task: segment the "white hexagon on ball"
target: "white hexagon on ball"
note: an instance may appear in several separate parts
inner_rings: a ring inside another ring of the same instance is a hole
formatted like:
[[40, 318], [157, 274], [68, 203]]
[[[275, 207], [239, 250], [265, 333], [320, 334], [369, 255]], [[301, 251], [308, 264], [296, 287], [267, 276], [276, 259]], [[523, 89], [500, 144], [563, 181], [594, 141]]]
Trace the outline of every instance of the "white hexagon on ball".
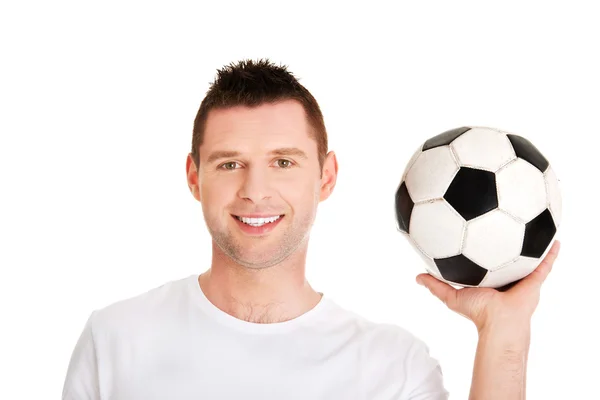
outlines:
[[443, 279], [439, 270], [433, 259], [427, 256], [423, 251], [416, 243], [414, 240], [414, 238], [409, 235], [407, 235], [409, 243], [421, 258], [425, 264], [425, 268], [430, 274], [434, 276], [438, 279]]
[[428, 258], [443, 258], [458, 255], [460, 252], [466, 222], [444, 199], [415, 205], [412, 212], [409, 229], [410, 235], [417, 245], [425, 254]]
[[548, 195], [548, 200], [549, 208], [557, 228], [559, 227], [562, 217], [562, 198], [557, 177], [553, 169], [550, 165], [544, 174], [545, 178], [547, 191]]
[[479, 286], [484, 287], [492, 287], [497, 288], [508, 284], [523, 278], [531, 273], [538, 266], [541, 261], [540, 259], [520, 256], [517, 259], [510, 263], [505, 265], [494, 271], [490, 271], [483, 280]]
[[496, 175], [499, 208], [516, 217], [526, 223], [530, 221], [546, 209], [547, 205], [546, 185], [544, 177], [541, 171], [523, 159], [518, 158], [513, 162], [501, 169]]
[[451, 146], [455, 153], [461, 166], [468, 166], [493, 172], [495, 172], [501, 167], [517, 157], [515, 152], [506, 134], [495, 129], [482, 127], [474, 127], [453, 141]]
[[404, 181], [408, 172], [411, 168], [419, 156], [422, 152], [421, 148], [422, 149], [423, 145], [421, 144], [418, 149], [415, 150], [412, 155], [405, 167], [405, 168], [402, 174], [401, 181]]
[[463, 251], [463, 255], [482, 267], [491, 271], [495, 270], [519, 256], [521, 252], [525, 229], [525, 224], [517, 221], [500, 210], [497, 209], [487, 213], [480, 217], [471, 221], [467, 224]]
[[458, 171], [459, 167], [456, 163], [449, 146], [441, 146], [421, 152], [408, 172], [405, 180], [408, 191], [412, 200], [416, 203], [422, 201], [441, 198], [449, 186], [452, 179]]

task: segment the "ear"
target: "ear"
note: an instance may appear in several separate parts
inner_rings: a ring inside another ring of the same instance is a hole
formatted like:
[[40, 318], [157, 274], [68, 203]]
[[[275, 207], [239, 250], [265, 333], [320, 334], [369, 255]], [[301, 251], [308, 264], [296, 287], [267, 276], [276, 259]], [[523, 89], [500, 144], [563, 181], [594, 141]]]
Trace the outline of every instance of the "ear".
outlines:
[[186, 164], [186, 171], [188, 186], [192, 194], [196, 200], [201, 201], [199, 186], [198, 181], [198, 172], [197, 167], [194, 162], [190, 152], [187, 157]]
[[326, 200], [331, 194], [335, 186], [337, 180], [338, 168], [338, 164], [336, 156], [334, 152], [330, 151], [327, 155], [324, 161], [323, 165], [321, 181], [320, 201]]

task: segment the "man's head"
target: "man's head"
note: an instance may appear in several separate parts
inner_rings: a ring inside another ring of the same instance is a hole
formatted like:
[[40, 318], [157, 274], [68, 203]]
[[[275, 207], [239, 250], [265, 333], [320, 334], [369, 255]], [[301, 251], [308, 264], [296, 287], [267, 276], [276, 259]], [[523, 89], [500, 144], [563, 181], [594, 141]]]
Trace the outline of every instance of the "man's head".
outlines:
[[335, 185], [337, 173], [337, 161], [333, 152], [327, 152], [327, 135], [320, 109], [315, 99], [284, 67], [276, 66], [267, 61], [247, 61], [221, 69], [201, 105], [194, 123], [192, 146], [186, 165], [189, 186], [195, 198], [201, 202], [205, 221], [218, 251], [240, 264], [252, 268], [262, 268], [277, 264], [298, 250], [306, 249], [309, 233], [315, 218], [318, 203], [328, 198]]
[[197, 167], [199, 163], [199, 148], [202, 144], [205, 134], [207, 118], [211, 110], [231, 108], [237, 106], [256, 107], [264, 104], [280, 102], [286, 100], [295, 100], [301, 104], [304, 109], [309, 126], [309, 135], [317, 142], [319, 164], [322, 169], [328, 148], [328, 137], [322, 113], [316, 100], [308, 90], [298, 82], [297, 78], [283, 66], [277, 66], [267, 60], [244, 60], [235, 64], [231, 64], [217, 71], [217, 79], [213, 82], [201, 104], [194, 122], [191, 155]]

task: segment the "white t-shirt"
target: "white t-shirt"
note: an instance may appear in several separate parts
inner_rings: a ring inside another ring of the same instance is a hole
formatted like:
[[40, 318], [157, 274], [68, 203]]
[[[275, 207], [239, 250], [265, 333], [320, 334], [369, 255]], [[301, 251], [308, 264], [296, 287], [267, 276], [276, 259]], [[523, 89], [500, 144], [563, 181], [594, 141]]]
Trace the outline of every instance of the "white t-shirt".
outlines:
[[325, 295], [314, 308], [297, 318], [279, 323], [263, 324], [247, 322], [223, 312], [207, 299], [197, 281], [199, 275], [192, 275], [183, 279], [172, 281], [135, 297], [120, 301], [92, 312], [74, 349], [68, 368], [63, 390], [63, 400], [204, 400], [238, 399], [257, 400], [339, 400], [447, 400], [449, 393], [444, 389], [441, 369], [437, 361], [430, 356], [426, 345], [406, 330], [391, 324], [373, 323], [339, 306]]

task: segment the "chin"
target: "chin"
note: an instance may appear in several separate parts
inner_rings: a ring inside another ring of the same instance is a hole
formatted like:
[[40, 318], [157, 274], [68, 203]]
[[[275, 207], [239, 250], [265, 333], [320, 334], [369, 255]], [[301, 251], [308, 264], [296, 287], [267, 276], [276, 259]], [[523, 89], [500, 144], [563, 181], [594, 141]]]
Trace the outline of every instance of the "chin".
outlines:
[[[231, 257], [234, 261], [241, 265], [250, 269], [262, 269], [271, 267], [280, 263], [284, 260], [290, 256], [288, 255], [282, 255], [278, 250], [270, 251], [266, 251], [259, 248], [256, 249], [243, 251], [242, 253], [238, 252]], [[257, 253], [261, 255], [257, 257]]]

